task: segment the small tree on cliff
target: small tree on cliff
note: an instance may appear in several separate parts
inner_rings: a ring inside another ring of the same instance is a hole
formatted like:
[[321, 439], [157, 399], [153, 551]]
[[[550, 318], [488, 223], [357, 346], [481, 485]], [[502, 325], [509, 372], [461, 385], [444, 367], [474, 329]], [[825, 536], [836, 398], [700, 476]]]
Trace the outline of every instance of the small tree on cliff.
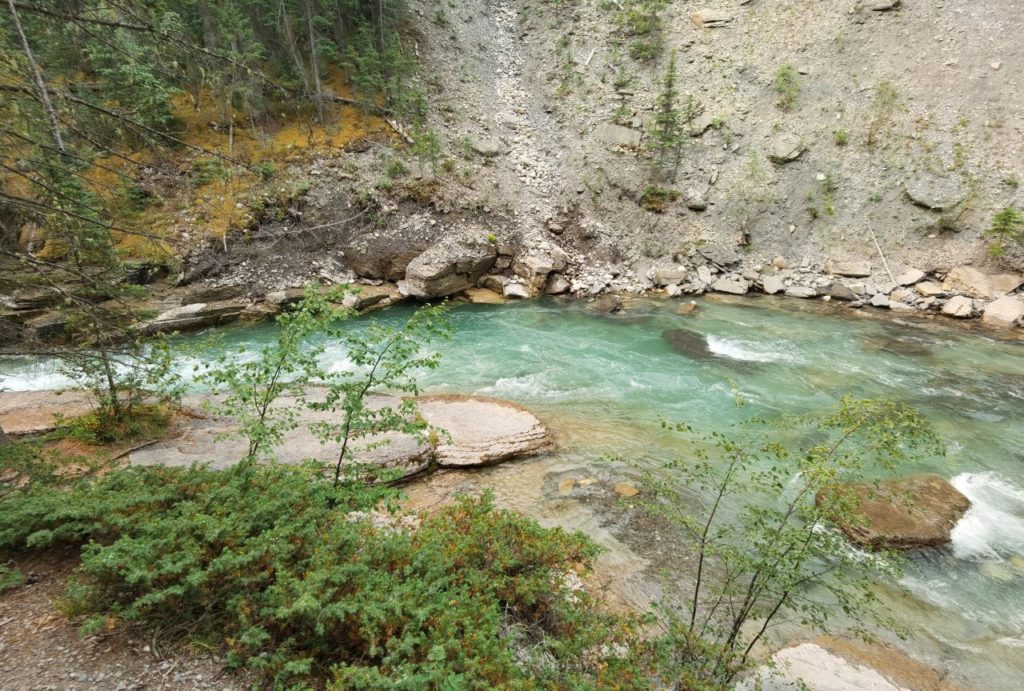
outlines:
[[679, 94], [677, 80], [676, 55], [673, 50], [662, 80], [662, 89], [655, 102], [656, 110], [652, 127], [649, 133], [649, 147], [655, 157], [657, 173], [668, 181], [674, 179], [681, 159], [681, 150], [684, 140], [684, 120], [679, 108]]
[[[736, 439], [717, 433], [710, 436], [708, 447], [690, 458], [667, 462], [668, 477], [653, 480], [657, 498], [648, 507], [681, 526], [693, 541], [696, 560], [691, 587], [680, 610], [666, 610], [668, 628], [689, 633], [679, 638], [712, 645], [713, 654], [703, 657], [705, 677], [728, 683], [745, 667], [751, 652], [783, 614], [810, 628], [824, 628], [831, 615], [839, 610], [856, 619], [873, 614], [879, 570], [894, 570], [893, 558], [871, 558], [852, 548], [834, 524], [856, 527], [865, 524], [854, 495], [845, 483], [859, 479], [871, 467], [890, 471], [912, 459], [944, 453], [941, 443], [929, 424], [911, 406], [887, 399], [857, 400], [844, 397], [835, 410], [823, 417], [787, 419], [779, 428], [791, 437], [781, 441], [777, 431], [757, 439]], [[692, 490], [700, 491], [702, 508], [694, 514]], [[687, 425], [666, 425], [669, 429], [690, 436], [692, 431]], [[678, 653], [688, 660], [702, 658], [683, 648]], [[811, 441], [801, 444], [790, 441], [796, 433]]]

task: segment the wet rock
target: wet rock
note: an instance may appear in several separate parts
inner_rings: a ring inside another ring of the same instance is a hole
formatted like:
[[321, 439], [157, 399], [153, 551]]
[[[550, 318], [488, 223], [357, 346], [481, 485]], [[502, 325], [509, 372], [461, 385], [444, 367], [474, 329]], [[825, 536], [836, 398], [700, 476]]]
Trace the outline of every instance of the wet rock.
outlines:
[[925, 273], [917, 269], [911, 268], [904, 271], [896, 277], [896, 282], [898, 286], [911, 286], [921, 281], [925, 277]]
[[642, 133], [636, 130], [618, 125], [613, 123], [604, 123], [595, 130], [594, 135], [598, 140], [609, 146], [616, 147], [639, 148], [642, 137]]
[[662, 338], [668, 342], [674, 351], [691, 359], [707, 359], [715, 356], [708, 347], [705, 337], [701, 334], [687, 329], [672, 329], [662, 332]]
[[943, 290], [948, 293], [960, 293], [975, 298], [986, 299], [991, 296], [991, 287], [985, 274], [971, 266], [959, 266], [952, 269], [946, 276], [943, 282]]
[[854, 483], [842, 485], [836, 490], [819, 493], [815, 502], [827, 510], [832, 501], [853, 502], [854, 512], [864, 519], [851, 525], [838, 520], [839, 526], [850, 540], [862, 546], [875, 549], [909, 549], [942, 545], [949, 542], [951, 530], [970, 506], [970, 501], [946, 480], [936, 474], [919, 474], [901, 478], [881, 480], [877, 483]]
[[400, 301], [401, 296], [396, 286], [390, 282], [377, 286], [356, 286], [356, 291], [345, 295], [342, 302], [343, 306], [360, 312], [364, 312]]
[[548, 428], [528, 410], [516, 404], [504, 401], [467, 396], [426, 396], [416, 398], [418, 413], [433, 426], [444, 429], [450, 437], [450, 443], [443, 443], [435, 449], [437, 463], [442, 467], [470, 467], [488, 465], [536, 454], [551, 449], [553, 442]]
[[740, 278], [734, 278], [722, 277], [715, 281], [712, 286], [712, 290], [716, 292], [738, 295], [744, 295], [748, 292], [750, 285], [748, 282]]
[[529, 287], [517, 282], [509, 282], [504, 286], [503, 293], [503, 297], [510, 299], [529, 299], [531, 295]]
[[197, 303], [171, 309], [166, 311], [150, 321], [143, 323], [140, 328], [142, 332], [147, 335], [177, 331], [185, 331], [216, 326], [221, 326], [236, 321], [247, 307], [248, 303], [240, 300], [226, 300], [209, 303]]
[[676, 308], [674, 312], [676, 315], [683, 316], [691, 315], [698, 311], [699, 307], [696, 302], [692, 302], [685, 303]]
[[1014, 296], [1006, 295], [988, 304], [984, 309], [982, 316], [983, 321], [989, 323], [999, 325], [1013, 325], [1024, 317], [1024, 302]]
[[571, 285], [567, 278], [562, 273], [552, 273], [548, 278], [546, 285], [544, 289], [545, 294], [552, 295], [561, 295], [569, 292]]
[[848, 262], [829, 262], [826, 267], [828, 273], [845, 277], [850, 277], [859, 278], [870, 277], [872, 270], [870, 262], [866, 261], [850, 261]]
[[406, 270], [405, 285], [409, 295], [421, 299], [431, 299], [451, 295], [474, 286], [479, 278], [494, 264], [497, 254], [494, 244], [483, 241], [459, 240], [448, 240], [437, 244], [427, 249], [410, 262]]
[[470, 288], [464, 292], [470, 303], [479, 304], [504, 304], [506, 300], [503, 295], [486, 288]]
[[771, 295], [779, 293], [785, 290], [784, 280], [780, 276], [774, 275], [764, 276], [762, 280], [762, 289], [765, 294]]
[[767, 153], [770, 160], [777, 164], [784, 164], [795, 160], [801, 156], [805, 149], [799, 137], [790, 133], [778, 133], [770, 141]]
[[953, 177], [920, 176], [913, 178], [906, 183], [905, 188], [906, 194], [914, 203], [927, 209], [938, 211], [946, 210], [956, 206], [963, 202], [968, 194], [968, 188], [960, 179]]
[[808, 299], [816, 297], [818, 293], [815, 288], [808, 286], [795, 285], [786, 288], [785, 295], [789, 297]]
[[942, 307], [942, 314], [956, 318], [970, 318], [974, 315], [973, 300], [965, 296], [957, 295], [948, 300]]

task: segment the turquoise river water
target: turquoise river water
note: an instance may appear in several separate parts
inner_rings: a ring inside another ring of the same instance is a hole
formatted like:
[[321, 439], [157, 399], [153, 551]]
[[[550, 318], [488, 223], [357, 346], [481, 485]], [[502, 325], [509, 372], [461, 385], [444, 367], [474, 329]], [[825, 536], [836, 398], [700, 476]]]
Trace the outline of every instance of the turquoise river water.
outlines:
[[[764, 299], [736, 301], [702, 301], [696, 314], [676, 316], [677, 301], [637, 299], [618, 315], [596, 315], [582, 303], [535, 301], [498, 306], [460, 305], [451, 314], [458, 335], [443, 347], [443, 365], [423, 378], [425, 391], [471, 393], [509, 399], [525, 404], [555, 429], [560, 447], [546, 463], [584, 468], [606, 454], [619, 455], [636, 475], [673, 453], [674, 440], [659, 433], [659, 419], [685, 421], [698, 430], [722, 429], [749, 416], [824, 411], [841, 396], [895, 396], [911, 402], [933, 422], [948, 444], [948, 456], [905, 471], [932, 471], [943, 475], [972, 500], [973, 506], [955, 528], [951, 546], [912, 554], [902, 582], [910, 597], [891, 596], [890, 607], [913, 631], [903, 647], [966, 686], [985, 689], [1024, 689], [1024, 341], [1004, 341], [943, 323], [904, 323], [812, 308], [802, 301]], [[52, 363], [44, 361], [0, 360], [0, 389], [52, 389], [62, 383]], [[680, 354], [661, 336], [665, 330], [686, 328], [703, 335], [707, 351]], [[225, 341], [258, 348], [273, 336], [273, 325], [225, 329]], [[328, 343], [326, 356], [331, 367], [348, 367], [344, 352]], [[398, 308], [377, 318], [401, 321], [409, 312]], [[740, 409], [735, 405], [737, 392], [748, 403]], [[502, 470], [514, 479], [515, 467]]]

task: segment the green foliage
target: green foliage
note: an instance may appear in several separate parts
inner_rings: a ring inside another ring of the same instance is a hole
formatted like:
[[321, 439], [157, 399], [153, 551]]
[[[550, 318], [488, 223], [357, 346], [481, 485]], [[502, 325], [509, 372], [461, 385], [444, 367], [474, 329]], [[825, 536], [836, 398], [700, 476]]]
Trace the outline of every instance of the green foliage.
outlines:
[[799, 76], [795, 68], [791, 65], [785, 64], [778, 69], [774, 78], [774, 88], [777, 94], [776, 106], [785, 111], [790, 111], [794, 109], [797, 104], [800, 89], [799, 80]]
[[692, 660], [665, 636], [640, 639], [638, 619], [607, 614], [577, 585], [599, 550], [582, 535], [547, 529], [508, 511], [494, 510], [490, 497], [462, 500], [418, 521], [393, 517], [390, 527], [374, 527], [369, 517], [376, 508], [394, 504], [396, 490], [354, 482], [333, 486], [316, 466], [240, 465], [227, 470], [154, 468], [132, 468], [74, 484], [67, 492], [42, 486], [0, 502], [0, 551], [83, 542], [82, 562], [67, 590], [68, 609], [88, 616], [83, 630], [96, 631], [119, 621], [140, 622], [153, 629], [180, 627], [197, 639], [226, 646], [230, 664], [257, 670], [275, 688], [308, 688], [328, 683], [331, 688], [605, 688], [646, 687], [652, 678], [685, 679]]
[[628, 49], [631, 58], [642, 61], [649, 61], [659, 56], [664, 49], [664, 21], [661, 15], [667, 4], [665, 0], [623, 0], [623, 2], [607, 3], [605, 7], [613, 11], [613, 20], [623, 34], [630, 39]]
[[1004, 256], [1006, 249], [1006, 243], [1011, 242], [1018, 246], [1024, 245], [1024, 213], [1012, 206], [1008, 206], [997, 213], [993, 218], [991, 226], [983, 233], [992, 239], [989, 248], [990, 254], [995, 257]]
[[412, 138], [413, 142], [411, 146], [412, 152], [421, 163], [429, 165], [432, 174], [436, 176], [438, 171], [439, 165], [443, 156], [443, 149], [440, 137], [434, 129], [413, 132]]
[[891, 82], [887, 80], [875, 85], [871, 104], [869, 110], [866, 144], [871, 148], [879, 144], [881, 136], [891, 127], [893, 118], [900, 105], [900, 94], [896, 86]]
[[[694, 457], [668, 462], [666, 476], [651, 479], [658, 497], [647, 506], [682, 527], [690, 537], [697, 560], [685, 607], [665, 615], [690, 631], [692, 637], [714, 645], [717, 652], [704, 660], [704, 674], [725, 684], [732, 681], [756, 645], [777, 617], [794, 618], [806, 627], [824, 629], [835, 611], [847, 614], [858, 633], [865, 635], [861, 620], [868, 616], [885, 617], [875, 610], [874, 585], [880, 573], [893, 568], [894, 556], [873, 560], [852, 549], [834, 525], [861, 526], [864, 520], [846, 483], [862, 480], [865, 473], [887, 473], [906, 463], [945, 452], [929, 423], [908, 405], [888, 399], [858, 400], [844, 398], [833, 411], [821, 417], [786, 419], [757, 437], [712, 434]], [[685, 425], [667, 425], [670, 429], [691, 437], [693, 431]], [[695, 512], [692, 492], [699, 493], [701, 507]]]
[[840, 130], [835, 130], [833, 134], [834, 138], [834, 143], [836, 146], [843, 147], [847, 145], [849, 141], [849, 134], [847, 130], [843, 129], [838, 129]]
[[680, 193], [676, 190], [652, 186], [648, 186], [644, 191], [641, 197], [640, 203], [641, 207], [648, 211], [659, 214], [664, 213], [667, 209], [668, 205], [675, 201], [680, 197]]
[[[655, 111], [654, 120], [648, 136], [648, 148], [655, 154], [658, 172], [665, 178], [670, 180], [674, 178], [680, 162], [682, 146], [686, 138], [683, 126], [684, 118], [680, 111], [678, 102], [679, 94], [677, 83], [676, 55], [673, 51], [662, 80], [662, 88], [655, 102]], [[691, 100], [687, 105], [686, 123], [693, 119], [693, 105]]]

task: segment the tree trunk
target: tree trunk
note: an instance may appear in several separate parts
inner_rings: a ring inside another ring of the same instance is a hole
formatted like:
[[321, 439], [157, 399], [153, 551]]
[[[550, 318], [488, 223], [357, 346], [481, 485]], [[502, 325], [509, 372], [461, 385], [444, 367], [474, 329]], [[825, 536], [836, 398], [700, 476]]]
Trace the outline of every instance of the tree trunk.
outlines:
[[313, 10], [313, 0], [303, 0], [303, 7], [306, 18], [310, 59], [310, 68], [314, 91], [314, 96], [317, 112], [317, 122], [323, 123], [323, 96], [318, 61], [315, 37], [315, 32]]
[[53, 138], [57, 147], [62, 154], [66, 152], [55, 111], [52, 106], [43, 76], [36, 62], [21, 23], [13, 0], [8, 0], [7, 4], [12, 17], [13, 23], [19, 36], [26, 59], [38, 91], [38, 95], [48, 118]]
[[279, 1], [279, 16], [287, 47], [296, 69], [304, 85], [304, 92], [307, 96], [310, 95], [310, 86], [309, 79], [302, 61], [296, 50], [295, 39], [291, 26], [286, 6], [283, 1]]

